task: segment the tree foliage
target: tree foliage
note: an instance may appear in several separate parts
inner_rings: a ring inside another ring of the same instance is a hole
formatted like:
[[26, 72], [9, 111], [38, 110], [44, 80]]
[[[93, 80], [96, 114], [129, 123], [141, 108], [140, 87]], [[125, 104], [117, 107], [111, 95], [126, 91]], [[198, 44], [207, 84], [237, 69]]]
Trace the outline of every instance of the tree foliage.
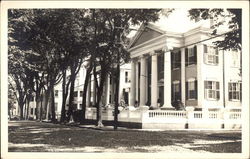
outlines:
[[220, 48], [224, 50], [232, 49], [233, 50], [241, 50], [242, 42], [242, 10], [240, 9], [193, 9], [189, 10], [189, 15], [191, 19], [196, 19], [194, 20], [198, 21], [202, 19], [204, 20], [211, 19], [215, 22], [213, 26], [213, 35], [216, 35], [218, 27], [222, 25], [227, 25], [228, 27], [229, 32], [226, 33], [224, 38], [225, 39], [216, 41], [215, 44]]

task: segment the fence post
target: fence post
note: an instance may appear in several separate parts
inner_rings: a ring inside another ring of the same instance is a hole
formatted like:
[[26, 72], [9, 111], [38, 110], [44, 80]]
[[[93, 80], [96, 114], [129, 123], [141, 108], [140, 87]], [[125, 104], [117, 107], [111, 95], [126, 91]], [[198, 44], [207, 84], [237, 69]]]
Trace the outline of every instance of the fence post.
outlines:
[[189, 127], [189, 125], [192, 121], [194, 117], [194, 107], [186, 107], [187, 119], [187, 123], [185, 127], [186, 128], [188, 129]]

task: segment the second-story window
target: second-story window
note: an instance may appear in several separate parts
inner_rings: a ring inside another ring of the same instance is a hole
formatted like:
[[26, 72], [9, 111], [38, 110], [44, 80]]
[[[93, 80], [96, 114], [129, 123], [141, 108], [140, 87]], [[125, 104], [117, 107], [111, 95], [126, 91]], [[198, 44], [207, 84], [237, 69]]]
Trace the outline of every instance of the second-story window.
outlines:
[[188, 48], [185, 49], [185, 64], [186, 66], [194, 64], [198, 63], [197, 62], [197, 46], [195, 45], [194, 47]]
[[207, 64], [217, 65], [219, 62], [219, 60], [218, 49], [214, 47], [208, 46], [204, 44], [203, 46], [204, 54], [204, 62]]

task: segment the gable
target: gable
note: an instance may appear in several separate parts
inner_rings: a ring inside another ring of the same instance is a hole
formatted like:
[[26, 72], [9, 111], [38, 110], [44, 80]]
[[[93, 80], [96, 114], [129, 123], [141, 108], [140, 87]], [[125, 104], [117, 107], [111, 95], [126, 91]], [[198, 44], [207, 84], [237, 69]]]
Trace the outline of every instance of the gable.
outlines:
[[152, 39], [158, 37], [162, 35], [163, 34], [159, 32], [149, 28], [145, 28], [141, 34], [131, 46], [132, 47], [136, 46]]

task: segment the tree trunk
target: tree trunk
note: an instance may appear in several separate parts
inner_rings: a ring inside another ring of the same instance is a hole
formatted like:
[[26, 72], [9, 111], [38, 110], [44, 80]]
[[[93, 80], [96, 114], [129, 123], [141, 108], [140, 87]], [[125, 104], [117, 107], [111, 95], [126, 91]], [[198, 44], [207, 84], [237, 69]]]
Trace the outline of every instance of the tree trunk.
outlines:
[[71, 81], [72, 79], [70, 87], [69, 103], [69, 119], [70, 119], [72, 115], [73, 118], [73, 111], [74, 107], [73, 109], [74, 94], [75, 79], [75, 75], [70, 75], [72, 76]]
[[60, 121], [61, 123], [65, 122], [66, 112], [65, 106], [66, 104], [67, 94], [69, 94], [65, 92], [67, 91], [66, 88], [66, 71], [64, 71], [63, 74], [62, 89], [63, 89], [62, 92], [62, 102], [61, 117]]
[[[118, 124], [118, 115], [119, 99], [119, 84], [120, 80], [119, 82], [120, 74], [120, 66], [118, 63], [117, 67], [116, 82], [115, 81], [116, 85], [115, 98], [115, 103], [114, 118], [114, 130], [117, 130]], [[118, 59], [120, 59], [119, 54], [118, 52]]]
[[43, 95], [41, 95], [40, 106], [40, 121], [42, 121], [43, 107]]
[[48, 90], [50, 89], [49, 86], [47, 91], [46, 89], [45, 94], [46, 92], [45, 99], [45, 104], [46, 108], [45, 106], [46, 111], [46, 115], [45, 120], [47, 120], [48, 122], [49, 118], [49, 112], [50, 102], [49, 104], [50, 98], [50, 92], [52, 91]]
[[[106, 72], [104, 68], [101, 69], [100, 83], [98, 87], [97, 88], [97, 103], [96, 101], [97, 115], [96, 113], [97, 117], [97, 124], [96, 122], [97, 127], [103, 127], [102, 118], [102, 109], [101, 100], [103, 92], [103, 88], [106, 78]], [[97, 84], [97, 77], [95, 74], [95, 80]]]
[[87, 102], [86, 100], [87, 92], [89, 81], [91, 74], [90, 74], [92, 69], [91, 65], [90, 68], [87, 69], [85, 78], [83, 91], [82, 98], [82, 111], [81, 120], [81, 124], [83, 124], [85, 122], [86, 118], [85, 113], [86, 115], [86, 102]]
[[30, 99], [27, 99], [27, 103], [26, 112], [26, 120], [30, 119], [29, 118], [29, 111], [30, 113], [29, 109], [30, 103]]
[[51, 111], [52, 118], [51, 121], [52, 119], [52, 123], [55, 123], [56, 120], [55, 115], [55, 103], [54, 90], [54, 85], [50, 86], [52, 87], [51, 90]]

